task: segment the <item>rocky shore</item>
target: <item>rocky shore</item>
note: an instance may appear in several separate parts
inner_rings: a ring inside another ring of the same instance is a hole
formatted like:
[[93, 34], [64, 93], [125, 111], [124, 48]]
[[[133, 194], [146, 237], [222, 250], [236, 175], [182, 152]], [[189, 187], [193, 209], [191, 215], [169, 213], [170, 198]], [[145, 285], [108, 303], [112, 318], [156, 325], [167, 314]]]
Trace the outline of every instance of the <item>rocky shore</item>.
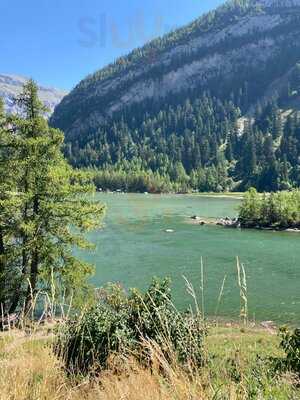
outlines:
[[220, 226], [229, 228], [240, 229], [249, 229], [264, 230], [278, 232], [285, 232], [300, 233], [300, 228], [296, 227], [280, 228], [282, 227], [263, 227], [259, 226], [253, 227], [247, 227], [243, 226], [238, 218], [225, 217], [223, 218], [201, 217], [196, 215], [190, 216], [190, 223], [201, 226], [208, 225]]
[[212, 225], [228, 227], [233, 228], [241, 228], [238, 218], [232, 218], [228, 217], [222, 218], [212, 218], [202, 217], [194, 215], [190, 217], [190, 221], [194, 224], [199, 225]]

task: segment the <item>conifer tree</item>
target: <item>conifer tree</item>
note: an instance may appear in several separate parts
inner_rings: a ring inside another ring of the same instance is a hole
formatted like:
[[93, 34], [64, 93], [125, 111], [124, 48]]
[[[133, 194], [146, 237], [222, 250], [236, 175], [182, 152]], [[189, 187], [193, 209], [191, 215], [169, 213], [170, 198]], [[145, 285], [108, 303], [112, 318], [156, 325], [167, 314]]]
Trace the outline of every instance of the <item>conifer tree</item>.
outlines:
[[14, 234], [20, 224], [18, 211], [21, 204], [21, 200], [17, 194], [16, 184], [17, 166], [20, 160], [16, 152], [16, 147], [18, 143], [18, 139], [9, 124], [9, 120], [6, 116], [4, 112], [2, 100], [0, 98], [0, 315], [5, 314], [7, 301], [9, 293], [9, 288], [14, 288], [17, 278], [16, 270], [17, 260], [20, 256], [18, 246]]
[[[2, 314], [4, 309], [5, 299], [6, 301], [5, 290], [6, 286], [5, 283], [6, 279], [5, 274], [6, 270], [5, 247], [5, 220], [4, 215], [5, 193], [6, 178], [3, 172], [4, 172], [3, 165], [0, 164], [0, 307], [1, 305], [0, 313]], [[1, 154], [4, 150], [5, 152], [4, 147], [6, 130], [5, 123], [6, 123], [5, 119], [2, 99], [0, 99], [0, 143], [3, 144], [0, 149]]]
[[38, 290], [47, 290], [56, 280], [57, 292], [62, 291], [69, 293], [84, 287], [87, 278], [92, 270], [90, 266], [74, 257], [73, 252], [75, 246], [86, 248], [90, 245], [84, 238], [83, 233], [100, 225], [101, 217], [104, 211], [104, 207], [90, 198], [94, 188], [86, 174], [75, 171], [66, 163], [61, 152], [64, 138], [60, 131], [49, 127], [44, 117], [45, 108], [38, 99], [38, 88], [32, 80], [23, 86], [23, 91], [17, 101], [23, 116], [14, 116], [9, 119], [9, 132], [1, 136], [1, 148], [7, 147], [11, 154], [9, 159], [3, 150], [0, 154], [1, 175], [10, 177], [10, 172], [13, 167], [13, 177], [7, 180], [6, 187], [1, 185], [1, 197], [6, 199], [1, 205], [5, 213], [9, 213], [10, 208], [15, 210], [13, 219], [6, 218], [7, 224], [4, 245], [13, 248], [13, 254], [7, 260], [7, 269], [14, 272], [14, 281], [6, 283], [5, 291], [9, 294], [3, 306], [6, 312], [12, 312], [25, 305], [25, 310], [29, 311], [32, 301]]

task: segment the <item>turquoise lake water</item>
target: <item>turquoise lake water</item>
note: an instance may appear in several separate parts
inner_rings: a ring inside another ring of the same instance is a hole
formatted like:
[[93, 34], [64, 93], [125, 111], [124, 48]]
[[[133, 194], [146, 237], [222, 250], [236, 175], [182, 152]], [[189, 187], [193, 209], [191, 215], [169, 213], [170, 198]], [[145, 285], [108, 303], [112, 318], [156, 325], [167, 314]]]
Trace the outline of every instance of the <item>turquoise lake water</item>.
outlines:
[[[239, 199], [182, 195], [97, 194], [98, 198], [108, 206], [103, 229], [89, 234], [89, 238], [96, 246], [96, 251], [81, 254], [88, 261], [96, 265], [96, 273], [92, 281], [98, 288], [107, 282], [119, 282], [127, 288], [132, 287], [146, 288], [153, 276], [168, 277], [172, 279], [173, 294], [176, 305], [181, 308], [188, 306], [192, 302], [185, 288], [184, 276], [192, 283], [198, 293], [200, 285], [200, 261], [202, 256], [204, 261], [205, 311], [207, 315], [214, 316], [221, 285], [226, 274], [226, 279], [223, 297], [218, 312], [218, 317], [234, 319], [238, 319], [240, 303], [237, 280], [236, 257], [245, 265], [247, 276], [249, 311], [249, 318], [259, 320], [272, 320], [279, 323], [300, 324], [300, 234], [249, 230], [238, 230], [212, 226], [191, 225], [189, 217], [194, 214], [206, 217], [236, 216]], [[166, 233], [165, 229], [173, 229], [174, 233]]]

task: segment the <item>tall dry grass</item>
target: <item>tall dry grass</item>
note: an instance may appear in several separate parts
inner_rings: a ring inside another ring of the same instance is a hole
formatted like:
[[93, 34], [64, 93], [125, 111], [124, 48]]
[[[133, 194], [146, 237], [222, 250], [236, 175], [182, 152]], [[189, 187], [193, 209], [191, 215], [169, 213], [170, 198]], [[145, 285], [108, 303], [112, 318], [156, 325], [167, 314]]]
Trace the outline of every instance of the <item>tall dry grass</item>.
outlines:
[[155, 342], [145, 342], [144, 347], [151, 356], [151, 368], [143, 366], [132, 359], [116, 356], [111, 358], [108, 369], [92, 379], [67, 375], [63, 368], [62, 362], [54, 356], [51, 346], [51, 337], [46, 338], [42, 335], [28, 336], [12, 332], [7, 335], [0, 335], [0, 400], [186, 400], [199, 400], [210, 399], [214, 400], [283, 399], [298, 399], [300, 394], [286, 377], [277, 380], [268, 376], [268, 372], [264, 369], [256, 371], [257, 377], [253, 373], [253, 369], [258, 367], [253, 353], [265, 351], [265, 355], [271, 355], [275, 347], [276, 339], [266, 333], [258, 332], [241, 333], [240, 328], [233, 331], [223, 328], [213, 340], [207, 350], [211, 358], [205, 366], [195, 371], [188, 371], [183, 369], [173, 360], [166, 359], [165, 354]]
[[50, 345], [29, 338], [25, 342], [20, 338], [14, 338], [10, 337], [1, 353], [0, 364], [1, 369], [0, 380], [0, 400], [58, 400], [62, 399], [69, 400], [85, 399], [114, 400], [145, 400], [198, 399], [206, 398], [199, 378], [193, 377], [182, 371], [179, 367], [170, 365], [158, 347], [153, 344], [148, 343], [153, 359], [151, 370], [143, 367], [133, 361], [116, 358], [111, 360], [110, 369], [104, 372], [96, 379], [91, 380], [67, 376], [60, 361], [54, 356]]

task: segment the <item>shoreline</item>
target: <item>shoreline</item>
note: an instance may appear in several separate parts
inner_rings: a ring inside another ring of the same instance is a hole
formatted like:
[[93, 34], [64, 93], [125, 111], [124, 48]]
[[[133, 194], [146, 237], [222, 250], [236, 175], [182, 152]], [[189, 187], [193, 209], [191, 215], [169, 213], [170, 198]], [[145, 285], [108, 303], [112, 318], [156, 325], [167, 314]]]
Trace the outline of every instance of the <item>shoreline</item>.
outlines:
[[209, 225], [233, 229], [248, 230], [264, 231], [268, 231], [276, 233], [282, 232], [291, 233], [300, 233], [300, 229], [291, 227], [287, 228], [281, 228], [283, 229], [272, 227], [246, 227], [238, 226], [237, 220], [225, 218], [203, 217], [199, 216], [193, 216], [188, 218], [188, 223], [194, 225], [205, 226]]
[[211, 198], [211, 197], [223, 199], [228, 199], [243, 200], [244, 196], [244, 193], [237, 192], [227, 193], [215, 193], [211, 192], [213, 193], [191, 193], [191, 195], [195, 195], [195, 196]]
[[197, 193], [191, 192], [187, 193], [165, 192], [159, 193], [143, 192], [145, 193], [139, 192], [134, 192], [112, 191], [101, 191], [97, 190], [96, 193], [104, 194], [125, 195], [133, 195], [166, 196], [172, 196], [170, 195], [179, 196], [192, 196], [196, 197], [215, 198], [226, 199], [243, 200], [244, 196], [244, 193], [238, 192], [219, 193], [209, 192]]

